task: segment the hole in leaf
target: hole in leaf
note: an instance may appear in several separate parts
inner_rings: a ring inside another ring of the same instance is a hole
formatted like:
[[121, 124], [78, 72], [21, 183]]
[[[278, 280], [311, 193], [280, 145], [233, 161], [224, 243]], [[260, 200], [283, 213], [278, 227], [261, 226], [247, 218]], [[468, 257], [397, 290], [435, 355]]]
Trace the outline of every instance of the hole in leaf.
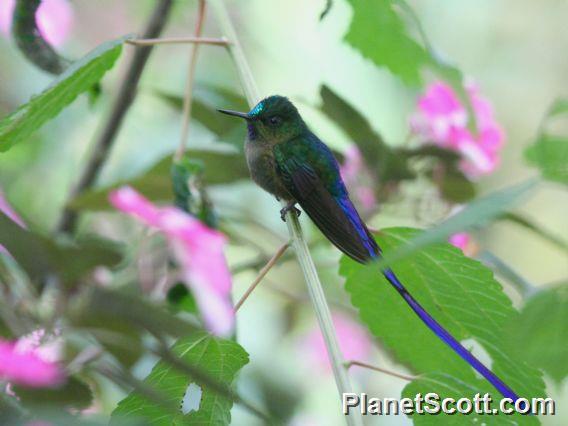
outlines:
[[182, 401], [181, 408], [182, 414], [186, 415], [192, 411], [198, 411], [200, 404], [202, 396], [202, 390], [199, 386], [192, 382], [187, 388]]
[[[462, 345], [466, 348], [477, 358], [485, 365], [491, 370], [493, 361], [490, 355], [481, 344], [472, 338], [461, 341]], [[476, 377], [481, 378], [483, 377], [475, 371]]]

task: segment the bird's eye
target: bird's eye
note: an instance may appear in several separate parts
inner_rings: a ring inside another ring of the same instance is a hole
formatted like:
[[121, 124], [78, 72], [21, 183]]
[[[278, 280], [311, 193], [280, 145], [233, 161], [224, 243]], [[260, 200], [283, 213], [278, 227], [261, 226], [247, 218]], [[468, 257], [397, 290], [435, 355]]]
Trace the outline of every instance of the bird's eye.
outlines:
[[269, 118], [268, 121], [271, 126], [278, 126], [281, 122], [282, 121], [280, 117], [278, 116], [273, 116]]

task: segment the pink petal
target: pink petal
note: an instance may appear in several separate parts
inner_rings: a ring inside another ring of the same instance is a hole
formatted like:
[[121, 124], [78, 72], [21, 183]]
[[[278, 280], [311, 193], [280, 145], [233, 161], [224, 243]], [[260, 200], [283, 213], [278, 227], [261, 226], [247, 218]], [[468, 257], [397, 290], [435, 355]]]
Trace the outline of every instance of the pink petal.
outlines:
[[192, 216], [174, 207], [157, 207], [130, 187], [123, 187], [110, 193], [110, 202], [118, 209], [133, 216], [148, 226], [152, 226], [165, 234], [181, 269], [185, 284], [189, 287], [195, 297], [207, 328], [216, 334], [226, 336], [230, 334], [234, 327], [234, 313], [230, 297], [232, 285], [231, 276], [224, 254], [226, 240], [223, 234], [208, 227]]
[[369, 187], [362, 186], [357, 188], [356, 192], [357, 198], [361, 206], [365, 210], [371, 210], [375, 208], [377, 204], [377, 202], [374, 191]]
[[448, 116], [460, 111], [463, 109], [458, 98], [450, 86], [442, 82], [435, 82], [429, 86], [424, 96], [421, 97], [418, 102], [418, 108], [428, 116], [434, 116], [443, 115]]
[[[37, 25], [44, 38], [51, 44], [56, 47], [60, 46], [67, 38], [73, 25], [74, 16], [73, 15], [73, 10], [70, 4], [67, 0], [42, 0], [36, 14]], [[10, 35], [15, 0], [0, 0], [0, 30], [6, 37]]]
[[9, 36], [10, 32], [11, 24], [12, 17], [15, 4], [15, 0], [2, 0], [0, 3], [0, 30], [5, 36]]
[[113, 192], [109, 195], [110, 202], [115, 208], [133, 216], [148, 226], [159, 227], [160, 223], [159, 216], [159, 210], [150, 202], [131, 187], [125, 186]]
[[74, 18], [73, 14], [73, 10], [70, 4], [67, 0], [43, 0], [37, 11], [36, 18], [39, 30], [48, 42], [55, 47], [61, 46], [68, 37], [72, 27]]
[[363, 163], [361, 153], [357, 146], [353, 144], [346, 149], [344, 153], [344, 161], [340, 168], [340, 172], [341, 176], [344, 181], [348, 181], [356, 178], [362, 167]]
[[472, 141], [464, 141], [459, 147], [459, 151], [462, 155], [464, 159], [461, 164], [462, 166], [462, 170], [469, 176], [474, 177], [492, 172], [496, 167], [498, 157], [483, 150], [481, 146]]
[[21, 353], [16, 348], [16, 344], [8, 341], [0, 340], [0, 378], [22, 386], [35, 387], [46, 387], [60, 385], [64, 379], [64, 373], [56, 363], [45, 361], [40, 358], [34, 351]]
[[456, 247], [462, 249], [460, 250], [465, 251], [471, 239], [471, 237], [468, 233], [464, 232], [463, 232], [452, 235], [449, 239], [449, 242]]
[[59, 337], [60, 331], [56, 330], [55, 334], [46, 338], [46, 334], [44, 329], [39, 329], [19, 338], [16, 342], [14, 350], [18, 353], [33, 353], [44, 361], [56, 363], [61, 359], [63, 343]]
[[358, 146], [354, 144], [347, 148], [344, 154], [344, 161], [340, 168], [340, 173], [343, 180], [351, 193], [355, 195], [354, 201], [363, 209], [368, 211], [373, 210], [376, 206], [376, 198], [371, 183], [373, 179], [364, 161]]

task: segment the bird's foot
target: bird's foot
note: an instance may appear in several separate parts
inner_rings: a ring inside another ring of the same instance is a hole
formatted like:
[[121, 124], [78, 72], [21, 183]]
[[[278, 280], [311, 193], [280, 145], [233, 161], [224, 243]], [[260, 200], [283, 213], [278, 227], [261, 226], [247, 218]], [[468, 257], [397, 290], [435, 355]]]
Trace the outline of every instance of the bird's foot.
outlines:
[[300, 216], [301, 212], [298, 208], [295, 207], [296, 202], [290, 202], [284, 207], [280, 210], [280, 216], [282, 221], [286, 222], [286, 214], [290, 211], [294, 212], [298, 217]]

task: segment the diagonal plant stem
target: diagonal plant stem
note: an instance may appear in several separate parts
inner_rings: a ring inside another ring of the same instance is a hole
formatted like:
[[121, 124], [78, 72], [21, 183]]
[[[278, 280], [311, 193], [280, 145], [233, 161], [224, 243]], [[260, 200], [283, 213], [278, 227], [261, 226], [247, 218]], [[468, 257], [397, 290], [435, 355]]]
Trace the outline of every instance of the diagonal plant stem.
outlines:
[[414, 376], [405, 375], [400, 373], [395, 372], [363, 362], [354, 360], [352, 360], [345, 363], [346, 368], [348, 369], [353, 366], [356, 366], [368, 369], [382, 373], [408, 381], [412, 381], [417, 378]]
[[262, 280], [270, 270], [276, 263], [289, 247], [289, 243], [287, 242], [280, 247], [272, 257], [261, 270], [253, 282], [246, 291], [239, 301], [235, 304], [234, 308], [235, 314], [248, 298]]
[[490, 251], [488, 250], [484, 250], [476, 257], [481, 261], [485, 263], [497, 273], [511, 283], [521, 295], [523, 298], [527, 298], [535, 294], [538, 290], [536, 286], [531, 283], [518, 273], [506, 263]]
[[[174, 161], [180, 160], [182, 158], [185, 151], [189, 132], [189, 126], [191, 119], [191, 110], [195, 71], [197, 62], [197, 57], [199, 48], [199, 44], [192, 44], [190, 48], [190, 54], [189, 67], [187, 75], [185, 92], [184, 94], [182, 116], [182, 127], [179, 145], [174, 156]], [[199, 38], [202, 31], [206, 8], [206, 4], [205, 0], [199, 0], [197, 19], [194, 34], [194, 38]]]
[[[324, 339], [337, 386], [341, 399], [344, 393], [353, 392], [346, 369], [343, 363], [343, 358], [340, 350], [329, 310], [318, 274], [303, 236], [298, 218], [294, 212], [289, 211], [286, 216], [286, 222], [292, 243], [307, 285], [310, 296]], [[231, 43], [227, 47], [234, 61], [241, 80], [246, 97], [250, 106], [254, 106], [260, 99], [259, 91], [239, 41], [223, 0], [209, 0], [216, 14], [221, 30]], [[349, 425], [362, 425], [362, 420], [359, 411], [355, 410], [352, 414], [345, 417]]]
[[228, 40], [224, 38], [196, 37], [173, 37], [171, 38], [160, 38], [142, 39], [126, 40], [125, 43], [137, 46], [171, 45], [176, 44], [192, 44], [190, 43], [199, 44], [214, 45], [225, 46], [229, 44]]
[[[126, 115], [136, 95], [136, 89], [142, 73], [153, 47], [147, 46], [136, 50], [129, 67], [123, 79], [108, 118], [100, 135], [92, 149], [92, 153], [84, 170], [77, 184], [72, 190], [69, 198], [72, 199], [92, 186], [95, 182], [110, 152], [112, 145]], [[147, 38], [155, 38], [161, 33], [166, 24], [174, 0], [159, 0], [149, 19], [142, 37]], [[76, 212], [66, 206], [62, 216], [56, 227], [57, 231], [70, 233], [74, 231], [78, 217]]]

